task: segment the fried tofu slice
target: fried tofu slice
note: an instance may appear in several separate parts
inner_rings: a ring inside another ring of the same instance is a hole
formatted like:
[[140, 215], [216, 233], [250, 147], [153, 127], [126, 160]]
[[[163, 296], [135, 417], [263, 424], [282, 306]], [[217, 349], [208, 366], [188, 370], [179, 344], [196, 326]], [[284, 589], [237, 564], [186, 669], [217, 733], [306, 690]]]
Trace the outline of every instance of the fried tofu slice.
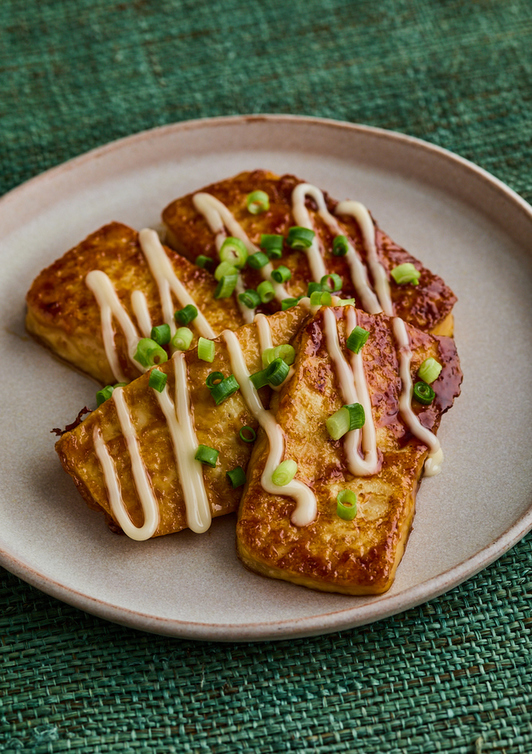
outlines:
[[[167, 376], [166, 391], [171, 398], [175, 396], [175, 358], [184, 358], [192, 421], [198, 444], [219, 450], [216, 467], [202, 466], [202, 475], [212, 517], [236, 511], [243, 487], [233, 489], [226, 476], [227, 472], [239, 466], [246, 470], [253, 444], [240, 439], [240, 430], [247, 426], [257, 429], [257, 423], [238, 390], [217, 407], [206, 384], [209, 373], [218, 372], [227, 377], [232, 373], [224, 338], [217, 338], [214, 362], [210, 363], [198, 359], [197, 348], [175, 356], [157, 368]], [[118, 414], [115, 391], [113, 395], [76, 427], [64, 433], [55, 446], [64, 469], [71, 475], [81, 495], [92, 509], [103, 512], [112, 529], [119, 531], [121, 526], [111, 502], [110, 486], [95, 445], [95, 436], [99, 433], [116, 472], [123, 509], [133, 526], [139, 529], [145, 525], [145, 515], [133, 467], [133, 453], [125, 435], [125, 427]], [[141, 462], [157, 506], [158, 524], [150, 536], [158, 536], [180, 531], [190, 525], [179, 462], [186, 464], [187, 447], [174, 444], [171, 428], [154, 389], [149, 386], [150, 374], [146, 373], [120, 390], [122, 401], [127, 407]], [[273, 346], [291, 341], [309, 312], [302, 306], [269, 317]], [[251, 371], [259, 371], [262, 367], [261, 354], [257, 326], [247, 325], [236, 330], [236, 335]], [[269, 388], [262, 388], [261, 394], [267, 401]], [[133, 533], [133, 538], [148, 538]]]
[[[358, 595], [382, 593], [389, 589], [404, 551], [414, 515], [416, 493], [428, 453], [428, 446], [414, 435], [398, 409], [402, 385], [399, 369], [400, 350], [394, 336], [391, 318], [357, 311], [358, 325], [370, 332], [369, 337], [361, 351], [376, 432], [376, 445], [380, 468], [374, 475], [363, 476], [350, 473], [343, 438], [335, 442], [329, 435], [325, 421], [343, 405], [336, 364], [330, 356], [324, 324], [325, 308], [303, 326], [293, 377], [272, 400], [271, 408], [285, 435], [284, 458], [297, 460], [297, 478], [314, 492], [317, 502], [317, 515], [309, 525], [297, 526], [292, 523], [296, 503], [291, 497], [266, 493], [261, 482], [269, 450], [268, 438], [260, 431], [248, 468], [248, 482], [240, 505], [237, 527], [237, 548], [239, 557], [248, 568], [261, 574], [319, 590]], [[432, 356], [444, 367], [432, 387], [436, 395], [431, 405], [424, 406], [412, 400], [412, 409], [424, 428], [436, 432], [443, 413], [449, 409], [460, 390], [461, 374], [454, 341], [447, 337], [431, 336], [406, 324], [412, 355], [410, 370], [414, 383], [420, 363]], [[344, 489], [357, 493], [358, 510], [354, 520], [343, 520], [337, 513], [337, 496]], [[347, 307], [334, 309], [341, 351], [347, 359], [352, 356], [345, 344]]]
[[[294, 216], [294, 191], [305, 182], [292, 175], [279, 176], [263, 170], [241, 173], [232, 178], [215, 183], [173, 201], [163, 210], [162, 217], [167, 229], [168, 244], [193, 261], [201, 254], [211, 257], [217, 264], [219, 260], [216, 242], [218, 237], [201, 211], [196, 207], [194, 196], [208, 193], [224, 205], [253, 244], [259, 247], [261, 234], [280, 234], [286, 238], [290, 227], [301, 224], [300, 218]], [[452, 335], [453, 326], [452, 309], [457, 298], [442, 279], [431, 272], [389, 237], [366, 213], [369, 232], [375, 234], [376, 255], [390, 281], [394, 313], [419, 329], [437, 334]], [[369, 283], [374, 284], [368, 260], [367, 241], [363, 240], [362, 228], [354, 217], [346, 213], [350, 211], [349, 202], [340, 204], [316, 187], [312, 186], [303, 203], [316, 234], [325, 272], [339, 275], [342, 281], [342, 298], [356, 297], [357, 306], [371, 311], [364, 303], [364, 286], [354, 284], [348, 257], [333, 255], [333, 242], [336, 235], [345, 235], [350, 241], [368, 273]], [[275, 267], [282, 264], [290, 270], [291, 278], [283, 284], [289, 297], [297, 297], [306, 294], [308, 285], [314, 278], [305, 251], [290, 248], [285, 241], [282, 258], [273, 263]], [[389, 274], [393, 267], [410, 262], [421, 274], [418, 285], [397, 285]], [[265, 191], [269, 198], [269, 210], [252, 215], [247, 208], [246, 197], [255, 190]], [[241, 272], [245, 288], [256, 288], [263, 279], [261, 272], [247, 267]], [[271, 303], [262, 306], [259, 310], [270, 312], [280, 309], [280, 302], [274, 299]], [[324, 213], [321, 209], [328, 211], [338, 226], [335, 230], [324, 219]], [[227, 235], [235, 235], [225, 222]], [[318, 207], [316, 198], [323, 203], [323, 208]]]
[[[27, 294], [26, 328], [33, 336], [56, 355], [103, 384], [135, 379], [142, 373], [138, 364], [128, 354], [128, 343], [122, 326], [112, 317], [113, 349], [118, 365], [114, 370], [104, 343], [101, 309], [93, 291], [87, 286], [87, 275], [97, 269], [107, 275], [116, 293], [119, 303], [138, 338], [148, 336], [152, 325], [159, 325], [165, 322], [159, 288], [141, 247], [137, 231], [120, 223], [112, 222], [93, 233], [38, 275]], [[212, 276], [169, 248], [164, 247], [164, 251], [176, 276], [193, 299], [216, 335], [225, 328], [235, 329], [243, 323], [240, 311], [232, 299], [218, 300], [214, 298], [216, 282]], [[145, 298], [149, 322], [143, 326], [134, 312], [132, 293]], [[175, 309], [182, 308], [174, 296]], [[198, 334], [193, 322], [191, 329]]]

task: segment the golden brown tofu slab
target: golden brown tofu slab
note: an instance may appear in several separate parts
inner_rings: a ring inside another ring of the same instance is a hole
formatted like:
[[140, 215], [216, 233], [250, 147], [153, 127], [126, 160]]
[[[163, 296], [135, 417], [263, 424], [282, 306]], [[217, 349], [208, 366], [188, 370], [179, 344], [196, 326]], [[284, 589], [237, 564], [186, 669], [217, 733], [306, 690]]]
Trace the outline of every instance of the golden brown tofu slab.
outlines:
[[[91, 508], [104, 512], [107, 520], [116, 529], [123, 528], [117, 509], [138, 529], [145, 527], [151, 494], [156, 504], [156, 526], [149, 536], [158, 536], [182, 530], [194, 520], [199, 487], [203, 484], [211, 517], [236, 511], [243, 487], [233, 489], [225, 474], [239, 466], [245, 470], [251, 453], [252, 444], [241, 440], [239, 433], [243, 426], [258, 427], [239, 390], [217, 406], [205, 382], [210, 373], [219, 372], [228, 377], [232, 372], [224, 339], [217, 338], [214, 362], [210, 363], [198, 359], [196, 347], [184, 353], [179, 353], [157, 368], [168, 377], [163, 394], [149, 386], [150, 373], [146, 373], [123, 388], [116, 389], [111, 397], [72, 430], [65, 433], [57, 443], [56, 448], [64, 468], [73, 478], [82, 496]], [[289, 342], [309, 313], [301, 306], [269, 317], [273, 346]], [[251, 371], [258, 371], [263, 367], [256, 325], [245, 325], [235, 332]], [[220, 452], [215, 467], [194, 465], [193, 458], [197, 445], [205, 445]], [[185, 428], [189, 416], [196, 440], [196, 446], [190, 451]], [[195, 473], [197, 485], [187, 501], [184, 489]], [[177, 430], [163, 410], [166, 405], [179, 420]], [[118, 491], [118, 502], [113, 509], [112, 491], [115, 480]], [[148, 504], [142, 502], [142, 481], [147, 485]], [[135, 539], [146, 539], [145, 533], [127, 531]], [[129, 421], [134, 439], [127, 440]], [[176, 359], [184, 369], [182, 373], [177, 370]], [[105, 466], [107, 455], [109, 467], [106, 475]], [[134, 459], [138, 452], [140, 466]], [[267, 400], [266, 387], [262, 392]]]
[[[27, 295], [27, 311], [26, 326], [29, 332], [58, 356], [104, 384], [134, 379], [141, 374], [140, 366], [131, 357], [131, 346], [126, 337], [124, 325], [129, 329], [131, 341], [148, 335], [152, 326], [166, 323], [161, 290], [139, 241], [139, 233], [125, 225], [114, 222], [99, 229], [39, 274]], [[243, 324], [240, 311], [232, 299], [216, 300], [214, 294], [216, 283], [212, 276], [172, 250], [161, 246], [178, 281], [192, 298], [215, 334], [226, 328], [235, 328]], [[108, 322], [110, 342], [105, 346], [103, 321], [107, 316], [88, 283], [88, 275], [94, 271], [105, 273], [116, 296], [118, 309], [112, 312]], [[182, 308], [174, 293], [169, 293], [174, 310]], [[191, 328], [196, 334], [204, 334], [192, 323]], [[123, 321], [118, 320], [117, 310]]]
[[[272, 400], [272, 409], [285, 437], [284, 459], [294, 459], [297, 463], [296, 478], [314, 494], [317, 507], [316, 515], [307, 525], [299, 526], [291, 522], [297, 505], [292, 497], [266, 492], [261, 481], [269, 450], [268, 438], [260, 431], [248, 468], [248, 482], [240, 505], [237, 528], [237, 552], [245, 565], [258, 573], [320, 590], [358, 595], [384, 592], [390, 587], [405, 547], [414, 514], [416, 492], [429, 451], [428, 445], [416, 436], [414, 427], [400, 412], [400, 399], [404, 386], [400, 375], [401, 361], [407, 350], [398, 342], [399, 324], [384, 315], [371, 315], [357, 311], [357, 324], [369, 332], [368, 340], [360, 351], [376, 434], [375, 446], [376, 472], [363, 475], [351, 473], [346, 436], [334, 441], [327, 430], [325, 421], [347, 402], [342, 396], [339, 363], [352, 363], [353, 355], [346, 347], [346, 337], [352, 329], [346, 323], [350, 307], [327, 309], [323, 308], [303, 327], [293, 377]], [[411, 364], [404, 362], [413, 382], [422, 362], [431, 356], [444, 367], [432, 387], [436, 395], [433, 402], [425, 406], [412, 399], [411, 406], [415, 420], [432, 433], [438, 428], [442, 414], [449, 409], [460, 390], [461, 374], [454, 342], [449, 337], [435, 337], [405, 325], [410, 342]], [[337, 496], [343, 490], [350, 490], [357, 494], [358, 512], [353, 520], [345, 520], [337, 514]], [[331, 345], [331, 317], [332, 313], [341, 356], [336, 355]], [[361, 436], [365, 454], [371, 463], [371, 436]], [[366, 423], [362, 431], [371, 429], [366, 410]], [[357, 376], [359, 395], [363, 386]]]
[[[225, 230], [228, 235], [237, 235], [238, 227], [229, 226], [234, 221], [252, 245], [259, 246], [261, 234], [280, 234], [286, 238], [290, 227], [295, 225], [312, 227], [316, 233], [316, 257], [308, 250], [296, 250], [284, 243], [282, 259], [273, 261], [274, 268], [282, 264], [290, 270], [291, 278], [283, 284], [289, 298], [305, 295], [310, 281], [319, 281], [323, 274], [338, 274], [342, 281], [342, 298], [356, 297], [358, 307], [374, 312], [380, 310], [372, 305], [371, 291], [375, 285], [369, 251], [370, 244], [374, 242], [376, 258], [383, 267], [390, 282], [394, 313], [423, 331], [452, 335], [452, 308], [457, 298], [440, 277], [432, 273], [376, 226], [365, 208], [352, 202], [338, 202], [316, 188], [291, 175], [277, 176], [267, 171], [255, 170], [213, 184], [173, 201], [163, 210], [162, 217], [168, 231], [168, 242], [183, 255], [194, 261], [200, 255], [210, 256], [218, 264], [218, 246]], [[391, 269], [405, 263], [413, 264], [421, 274], [418, 285], [397, 285], [390, 274]], [[351, 252], [346, 256], [334, 256], [333, 242], [336, 235], [346, 235], [366, 272], [369, 290]], [[269, 210], [252, 215], [247, 208], [246, 197], [256, 189], [265, 192], [269, 198]], [[261, 272], [247, 266], [242, 273], [244, 287], [256, 289], [264, 278]], [[211, 220], [201, 196], [207, 194], [221, 203], [232, 217], [227, 218], [216, 202], [211, 209]], [[269, 312], [280, 309], [279, 299], [270, 302], [258, 309]]]

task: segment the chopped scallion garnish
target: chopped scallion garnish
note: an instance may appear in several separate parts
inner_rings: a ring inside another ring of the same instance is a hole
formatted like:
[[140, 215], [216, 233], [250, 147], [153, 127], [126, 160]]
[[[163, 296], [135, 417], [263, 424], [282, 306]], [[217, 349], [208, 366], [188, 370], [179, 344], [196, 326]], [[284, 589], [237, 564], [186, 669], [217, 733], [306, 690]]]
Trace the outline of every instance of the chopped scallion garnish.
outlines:
[[390, 273], [394, 280], [398, 285], [402, 285], [410, 283], [413, 285], [418, 285], [421, 274], [412, 263], [404, 263], [393, 268]]
[[240, 270], [245, 264], [248, 257], [248, 251], [243, 241], [235, 237], [229, 237], [224, 240], [219, 252], [219, 255], [221, 262], [227, 262]]
[[110, 398], [115, 388], [113, 385], [107, 385], [96, 393], [97, 408], [103, 403]]
[[275, 296], [275, 292], [272, 283], [264, 279], [257, 287], [257, 292], [260, 297], [261, 303], [267, 303], [271, 301]]
[[275, 250], [282, 252], [284, 240], [282, 235], [272, 234], [262, 234], [260, 238], [260, 248], [268, 252]]
[[219, 453], [220, 452], [208, 446], [200, 444], [195, 455], [195, 460], [196, 460], [203, 464], [214, 468], [216, 465]]
[[233, 292], [236, 286], [238, 279], [238, 274], [229, 274], [223, 276], [220, 280], [216, 288], [214, 295], [215, 299], [220, 299], [229, 297]]
[[439, 376], [442, 370], [442, 365], [433, 358], [429, 357], [423, 361], [418, 370], [418, 375], [421, 380], [428, 384], [433, 383]]
[[211, 395], [217, 406], [230, 396], [239, 390], [240, 386], [234, 375], [231, 375], [224, 379], [210, 389]]
[[309, 248], [312, 244], [315, 235], [315, 231], [299, 226], [294, 226], [289, 229], [287, 240], [288, 245], [293, 248], [300, 249]]
[[355, 306], [355, 302], [356, 303], [354, 298], [349, 298], [347, 299], [343, 299], [339, 301], [337, 305], [342, 306], [349, 306], [347, 305]]
[[310, 302], [311, 306], [332, 306], [332, 297], [330, 291], [314, 291], [310, 297]]
[[292, 275], [291, 271], [284, 265], [281, 265], [272, 271], [271, 276], [274, 281], [278, 283], [283, 283], [291, 279]]
[[216, 385], [222, 382], [225, 376], [220, 372], [213, 372], [208, 375], [206, 380], [206, 384], [209, 389], [211, 389]]
[[253, 309], [260, 305], [261, 301], [260, 295], [253, 289], [249, 289], [238, 295], [238, 299], [249, 309]]
[[242, 441], [247, 443], [251, 443], [255, 441], [256, 437], [256, 432], [251, 426], [247, 425], [242, 427], [239, 432], [239, 436]]
[[348, 240], [345, 235], [339, 235], [334, 238], [333, 243], [333, 256], [345, 256], [349, 249]]
[[174, 316], [176, 322], [184, 326], [188, 325], [191, 322], [198, 316], [198, 309], [194, 305], [190, 304], [181, 309], [176, 311]]
[[272, 481], [275, 486], [285, 486], [291, 482], [297, 472], [298, 467], [296, 462], [291, 459], [287, 459], [279, 464], [272, 474]]
[[200, 255], [196, 258], [195, 262], [198, 267], [205, 269], [211, 269], [215, 261], [210, 257], [204, 255]]
[[320, 283], [322, 287], [322, 290], [332, 292], [330, 293], [336, 292], [341, 290], [342, 286], [342, 280], [340, 276], [334, 273], [333, 274], [325, 275], [321, 278]]
[[363, 346], [364, 346], [369, 336], [369, 332], [363, 328], [357, 325], [352, 331], [347, 339], [346, 344], [347, 348], [353, 352], [358, 354]]
[[193, 339], [193, 333], [188, 327], [182, 327], [177, 329], [172, 338], [171, 344], [175, 349], [180, 350], [187, 350], [190, 346]]
[[207, 362], [212, 363], [214, 359], [215, 353], [215, 343], [211, 340], [201, 337], [199, 337], [198, 342], [197, 353], [199, 359]]
[[435, 393], [433, 389], [429, 385], [424, 382], [419, 381], [415, 383], [413, 390], [413, 394], [416, 400], [423, 405], [429, 405], [433, 401], [435, 397]]
[[151, 339], [155, 341], [158, 345], [162, 346], [169, 343], [171, 338], [171, 330], [169, 324], [163, 324], [152, 328], [150, 335]]
[[163, 373], [158, 369], [154, 369], [150, 372], [149, 381], [149, 386], [161, 393], [164, 389], [167, 381], [167, 374]]
[[223, 276], [228, 275], [233, 275], [238, 274], [238, 271], [234, 265], [229, 262], [221, 261], [217, 266], [214, 272], [214, 276], [216, 280], [220, 281]]
[[139, 362], [143, 366], [147, 368], [166, 362], [168, 358], [167, 352], [151, 338], [144, 338], [140, 339], [135, 353], [133, 358]]
[[350, 429], [350, 415], [348, 410], [344, 406], [328, 418], [326, 421], [326, 428], [331, 438], [336, 441], [346, 434]]
[[265, 370], [266, 374], [265, 376], [269, 384], [273, 386], [279, 386], [287, 378], [289, 371], [289, 365], [281, 358], [275, 358]]
[[276, 359], [281, 358], [287, 364], [290, 366], [295, 360], [295, 348], [289, 344], [282, 344], [278, 346], [265, 349], [262, 354], [262, 360], [264, 369]]
[[245, 484], [246, 480], [246, 475], [242, 467], [238, 466], [232, 470], [225, 473], [233, 489], [237, 488]]
[[356, 493], [348, 489], [340, 491], [337, 496], [337, 515], [344, 520], [351, 521], [356, 517], [357, 511], [357, 498]]
[[249, 379], [257, 390], [261, 389], [261, 388], [266, 386], [268, 383], [266, 376], [267, 368], [264, 369], [250, 375]]
[[248, 211], [252, 214], [256, 215], [268, 210], [270, 205], [268, 195], [265, 191], [257, 190], [252, 192], [247, 196], [246, 203]]
[[292, 308], [298, 304], [301, 299], [299, 298], [284, 298], [281, 303], [281, 307], [282, 311], [286, 311], [287, 309]]
[[261, 252], [256, 252], [256, 253], [249, 255], [247, 260], [248, 266], [254, 269], [260, 269], [265, 266], [269, 262], [269, 258], [265, 253]]
[[344, 408], [348, 410], [350, 422], [349, 427], [349, 431], [351, 431], [363, 427], [365, 423], [365, 411], [363, 407], [360, 403], [346, 404]]
[[313, 293], [317, 291], [321, 292], [324, 290], [322, 284], [319, 282], [312, 281], [308, 284], [307, 291], [307, 296], [310, 297]]

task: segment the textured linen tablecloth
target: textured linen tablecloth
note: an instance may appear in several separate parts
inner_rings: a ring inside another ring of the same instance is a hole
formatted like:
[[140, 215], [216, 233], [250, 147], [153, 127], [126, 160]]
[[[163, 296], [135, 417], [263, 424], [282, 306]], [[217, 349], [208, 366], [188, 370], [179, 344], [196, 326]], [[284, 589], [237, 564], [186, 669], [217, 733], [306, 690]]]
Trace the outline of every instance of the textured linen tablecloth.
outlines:
[[[532, 5], [529, 0], [363, 0], [271, 0], [255, 4], [234, 0], [199, 3], [192, 0], [79, 0], [73, 2], [2, 0], [0, 7], [0, 194], [42, 171], [101, 144], [149, 127], [199, 117], [256, 112], [276, 112], [323, 116], [401, 131], [446, 147], [486, 168], [530, 201], [532, 197]], [[370, 626], [318, 638], [275, 643], [226, 645], [161, 638], [110, 624], [50, 598], [0, 568], [0, 752], [323, 752], [433, 753], [532, 752], [531, 645], [532, 538], [528, 537], [484, 572], [431, 603]]]

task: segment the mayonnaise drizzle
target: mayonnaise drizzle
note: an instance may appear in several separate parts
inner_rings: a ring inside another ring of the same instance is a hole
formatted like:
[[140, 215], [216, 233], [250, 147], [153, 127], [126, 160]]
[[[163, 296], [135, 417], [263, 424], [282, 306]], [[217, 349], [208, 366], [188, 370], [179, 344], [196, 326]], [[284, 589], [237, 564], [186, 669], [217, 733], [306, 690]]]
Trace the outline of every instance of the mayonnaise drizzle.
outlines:
[[[139, 240], [141, 248], [158, 287], [163, 311], [163, 320], [171, 326], [172, 335], [176, 329], [174, 314], [175, 309], [172, 298], [172, 292], [182, 307], [189, 305], [196, 305], [194, 300], [185, 287], [177, 277], [157, 233], [151, 229], [142, 229], [139, 234]], [[198, 314], [193, 323], [204, 338], [214, 338], [215, 334], [202, 312], [198, 308]]]
[[100, 428], [96, 426], [93, 432], [93, 439], [96, 453], [101, 463], [109, 496], [111, 508], [119, 524], [127, 536], [138, 541], [146, 540], [153, 536], [159, 524], [159, 506], [140, 455], [138, 441], [123, 394], [123, 388], [115, 388], [112, 395], [115, 404], [122, 433], [125, 438], [130, 457], [133, 477], [139, 497], [144, 515], [144, 522], [142, 527], [135, 526], [130, 518], [122, 497], [118, 475], [114, 462], [103, 439]]
[[117, 382], [126, 382], [127, 380], [120, 366], [114, 339], [114, 331], [112, 321], [112, 315], [116, 318], [126, 337], [129, 360], [141, 371], [146, 371], [139, 363], [132, 360], [139, 340], [138, 331], [123, 307], [110, 279], [103, 271], [93, 270], [86, 275], [85, 282], [94, 295], [100, 308], [102, 334], [106, 356], [114, 376]]
[[[378, 459], [375, 428], [367, 386], [361, 354], [352, 354], [361, 358], [349, 365], [340, 347], [337, 329], [337, 322], [334, 312], [328, 308], [324, 308], [323, 314], [327, 348], [335, 367], [343, 399], [345, 404], [361, 403], [365, 412], [365, 423], [362, 429], [356, 429], [349, 432], [345, 435], [344, 444], [349, 470], [354, 476], [367, 476], [375, 474], [379, 471], [380, 467]], [[350, 332], [356, 325], [356, 316], [354, 309], [350, 308], [346, 328]], [[360, 456], [359, 449], [362, 440], [364, 458]]]
[[[299, 226], [314, 230], [309, 211], [305, 205], [305, 200], [308, 195], [314, 200], [318, 208], [318, 213], [334, 235], [343, 235], [342, 231], [335, 217], [328, 211], [323, 194], [318, 187], [305, 183], [297, 185], [292, 194], [292, 206], [294, 218]], [[352, 244], [348, 241], [348, 251], [346, 258], [349, 265], [353, 283], [357, 292], [360, 296], [364, 309], [372, 314], [380, 312], [382, 308], [377, 297], [370, 286], [366, 267], [358, 256]], [[318, 237], [315, 236], [310, 247], [306, 251], [313, 278], [317, 283], [327, 273], [319, 246]]]
[[169, 396], [167, 385], [161, 393], [153, 391], [165, 416], [172, 439], [174, 449], [174, 453], [184, 497], [189, 528], [196, 533], [204, 533], [210, 526], [212, 517], [211, 510], [204, 482], [202, 465], [195, 458], [198, 446], [190, 409], [190, 399], [187, 378], [187, 371], [184, 353], [178, 351], [173, 356], [175, 380], [175, 401]]
[[134, 290], [131, 295], [131, 305], [139, 327], [142, 333], [143, 337], [150, 337], [152, 328], [152, 324], [146, 298], [143, 292], [139, 290]]
[[[254, 321], [257, 326], [259, 337], [261, 356], [266, 349], [274, 347], [273, 346], [270, 324], [268, 319], [263, 313], [258, 313], [255, 317]], [[277, 392], [281, 390], [284, 385], [291, 379], [294, 373], [294, 367], [291, 365], [287, 376], [281, 385], [271, 386], [273, 390]]]
[[[196, 209], [205, 219], [211, 230], [215, 235], [215, 244], [219, 253], [228, 232], [233, 237], [237, 238], [243, 242], [250, 255], [260, 250], [253, 244], [241, 226], [227, 207], [219, 200], [210, 194], [203, 192], [194, 194], [192, 201]], [[289, 296], [283, 285], [271, 280], [271, 274], [274, 268], [271, 262], [260, 269], [261, 273], [264, 279], [272, 283], [277, 301], [281, 301]], [[238, 304], [245, 322], [250, 324], [253, 320], [254, 312], [239, 301], [237, 296]], [[237, 294], [245, 291], [240, 275], [236, 289]]]
[[271, 494], [293, 497], [297, 504], [291, 518], [292, 523], [297, 526], [305, 526], [313, 522], [317, 514], [317, 504], [315, 496], [311, 489], [299, 480], [294, 479], [288, 484], [284, 486], [275, 485], [272, 481], [272, 475], [274, 471], [281, 462], [284, 452], [284, 434], [282, 429], [275, 419], [271, 411], [264, 409], [258, 393], [250, 379], [250, 375], [237, 336], [231, 331], [225, 330], [222, 334], [228, 348], [232, 370], [239, 384], [243, 398], [252, 414], [266, 433], [269, 441], [269, 452], [264, 471], [261, 478], [262, 487]]

